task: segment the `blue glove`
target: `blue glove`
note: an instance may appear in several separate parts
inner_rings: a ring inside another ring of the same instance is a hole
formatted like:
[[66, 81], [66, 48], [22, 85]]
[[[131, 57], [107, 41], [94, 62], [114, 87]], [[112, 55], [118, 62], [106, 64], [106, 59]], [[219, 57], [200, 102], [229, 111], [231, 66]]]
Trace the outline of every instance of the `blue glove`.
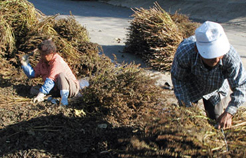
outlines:
[[25, 65], [23, 65], [21, 66], [24, 72], [28, 78], [34, 78], [35, 76], [35, 72], [31, 65], [29, 63]]
[[49, 94], [49, 93], [54, 86], [55, 86], [55, 82], [52, 80], [48, 78], [47, 77], [44, 83], [39, 90], [40, 92], [45, 94]]

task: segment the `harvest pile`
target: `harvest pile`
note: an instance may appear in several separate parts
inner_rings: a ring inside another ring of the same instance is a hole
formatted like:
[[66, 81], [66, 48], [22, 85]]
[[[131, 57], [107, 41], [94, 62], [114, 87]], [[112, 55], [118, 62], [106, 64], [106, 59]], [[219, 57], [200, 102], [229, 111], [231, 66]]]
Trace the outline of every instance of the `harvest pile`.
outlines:
[[[213, 156], [242, 157], [246, 155], [246, 142], [245, 135], [246, 109], [242, 109], [234, 118], [233, 128], [225, 131], [225, 137], [221, 131], [214, 128], [215, 122], [207, 118], [202, 110], [195, 108], [187, 108], [179, 107], [174, 103], [168, 102], [167, 98], [174, 97], [172, 92], [156, 86], [154, 80], [147, 76], [144, 70], [133, 64], [115, 66], [108, 57], [98, 54], [101, 49], [98, 45], [89, 41], [87, 30], [75, 21], [72, 15], [65, 19], [59, 19], [58, 15], [48, 17], [36, 9], [32, 4], [25, 0], [11, 0], [7, 1], [0, 1], [0, 14], [1, 22], [0, 39], [1, 43], [0, 52], [0, 101], [0, 157], [90, 157], [165, 157], [206, 157]], [[28, 80], [20, 68], [19, 57], [26, 53], [30, 54], [30, 61], [33, 66], [37, 63], [39, 56], [38, 52], [32, 52], [40, 41], [51, 38], [58, 45], [58, 51], [65, 59], [79, 78], [86, 76], [90, 78], [90, 86], [81, 90], [82, 97], [69, 100], [69, 106], [63, 107], [46, 101], [35, 105], [29, 93], [30, 87], [42, 82], [38, 79]], [[226, 137], [228, 148], [225, 142]]]
[[204, 114], [199, 109], [195, 108], [188, 108], [178, 107], [172, 106], [174, 107], [167, 107], [155, 113], [154, 117], [149, 122], [144, 129], [144, 133], [139, 136], [133, 137], [131, 139], [131, 145], [128, 149], [130, 153], [134, 153], [136, 155], [144, 155], [147, 157], [217, 157], [245, 157], [246, 151], [246, 140], [245, 136], [246, 132], [245, 128], [246, 122], [246, 108], [239, 110], [237, 114], [234, 118], [234, 124], [231, 129], [224, 130], [224, 135], [222, 131], [216, 129], [211, 125], [215, 122], [204, 116]]
[[198, 23], [192, 22], [187, 16], [180, 14], [176, 12], [173, 16], [160, 7], [156, 1], [153, 7], [149, 9], [139, 8], [134, 9], [133, 19], [129, 28], [129, 32], [124, 52], [128, 53], [132, 53], [138, 55], [144, 59], [148, 65], [154, 69], [159, 70], [169, 71], [172, 63], [175, 52], [180, 42], [185, 38], [189, 36], [194, 34], [194, 30], [198, 27]]

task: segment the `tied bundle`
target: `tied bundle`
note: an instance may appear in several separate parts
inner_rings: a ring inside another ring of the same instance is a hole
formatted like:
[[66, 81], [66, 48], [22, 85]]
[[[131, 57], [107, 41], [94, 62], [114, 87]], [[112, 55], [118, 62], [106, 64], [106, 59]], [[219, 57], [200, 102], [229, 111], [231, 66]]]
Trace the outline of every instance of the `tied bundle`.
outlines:
[[126, 43], [126, 47], [123, 51], [127, 53], [132, 53], [138, 55], [144, 59], [148, 65], [154, 69], [159, 70], [164, 70], [169, 71], [172, 63], [175, 52], [180, 42], [186, 37], [192, 34], [194, 30], [198, 24], [191, 22], [187, 16], [176, 13], [172, 15], [168, 13], [156, 2], [155, 2], [153, 7], [149, 9], [140, 8], [132, 9], [134, 12], [130, 27], [128, 28], [129, 30], [128, 38]]

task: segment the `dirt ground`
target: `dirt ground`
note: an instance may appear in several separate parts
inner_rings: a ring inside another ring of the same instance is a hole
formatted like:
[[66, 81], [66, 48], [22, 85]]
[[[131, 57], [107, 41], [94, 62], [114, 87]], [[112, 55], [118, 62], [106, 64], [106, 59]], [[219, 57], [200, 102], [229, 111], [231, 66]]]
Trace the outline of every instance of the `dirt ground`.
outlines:
[[[205, 114], [196, 109], [180, 108], [174, 104], [169, 103], [167, 98], [174, 98], [172, 91], [167, 89], [163, 91], [165, 105], [172, 105], [170, 106], [154, 106], [147, 105], [136, 111], [132, 108], [119, 108], [126, 116], [123, 120], [120, 116], [109, 115], [106, 109], [101, 109], [99, 105], [95, 107], [90, 107], [80, 104], [75, 100], [70, 100], [70, 105], [66, 107], [51, 103], [47, 101], [36, 104], [32, 103], [32, 97], [28, 95], [29, 88], [21, 84], [16, 84], [0, 88], [0, 92], [5, 95], [5, 99], [1, 94], [0, 115], [0, 157], [7, 158], [51, 158], [55, 157], [60, 158], [106, 158], [129, 157], [140, 157], [144, 158], [157, 157], [184, 157], [184, 153], [190, 157], [245, 157], [245, 128], [241, 128], [245, 122], [245, 109], [237, 123], [233, 129], [225, 131], [225, 135], [214, 128], [215, 123], [206, 119]], [[229, 151], [224, 140], [226, 136], [229, 145]], [[7, 97], [16, 96], [13, 100]], [[119, 107], [113, 107], [109, 110], [113, 110]]]
[[[246, 157], [245, 144], [245, 128], [240, 131], [236, 125], [233, 130], [238, 136], [236, 141], [230, 134], [234, 132], [228, 131], [225, 132], [229, 143], [234, 150], [226, 150], [223, 134], [212, 129], [214, 122], [206, 120], [204, 113], [190, 117], [186, 117], [196, 110], [194, 109], [185, 110], [183, 114], [178, 110], [180, 110], [176, 105], [176, 100], [172, 90], [168, 85], [164, 85], [165, 82], [170, 83], [170, 75], [166, 74], [162, 74], [161, 78], [157, 84], [163, 86], [164, 101], [166, 105], [172, 105], [173, 110], [168, 107], [157, 106], [153, 107], [147, 105], [144, 111], [132, 107], [130, 110], [138, 112], [126, 114], [129, 115], [126, 119], [120, 121], [113, 116], [108, 115], [107, 110], [103, 110], [96, 107], [88, 107], [79, 103], [75, 100], [70, 99], [70, 105], [65, 107], [46, 101], [35, 105], [32, 101], [33, 96], [29, 94], [30, 87], [36, 83], [28, 80], [20, 70], [13, 70], [14, 75], [10, 76], [1, 74], [0, 87], [0, 157], [45, 158], [61, 157], [70, 158], [100, 158], [131, 157], [144, 157], [148, 158], [153, 157]], [[195, 136], [200, 139], [204, 139], [217, 136], [213, 144], [219, 148], [207, 149], [193, 137], [188, 137], [186, 133], [204, 133], [204, 137], [197, 134]], [[187, 155], [174, 153], [182, 153], [183, 149], [187, 150]], [[215, 155], [212, 154], [219, 150], [223, 154]], [[180, 122], [188, 118], [185, 125]], [[183, 133], [181, 132], [185, 127], [190, 127]], [[148, 71], [152, 74], [159, 74], [159, 72]], [[122, 111], [129, 112], [128, 109], [121, 108]], [[168, 151], [164, 150], [165, 147], [172, 150]], [[169, 120], [165, 120], [165, 118], [173, 118]], [[236, 145], [232, 142], [238, 142]], [[158, 147], [162, 148], [157, 151]], [[159, 126], [162, 122], [163, 126]], [[244, 123], [246, 118], [243, 118]], [[181, 144], [174, 144], [177, 142]], [[202, 123], [202, 125], [197, 124]]]
[[[126, 126], [121, 124], [123, 123], [113, 116], [109, 116], [95, 107], [87, 107], [78, 103], [76, 100], [69, 100], [70, 104], [66, 107], [57, 105], [47, 101], [36, 104], [32, 103], [32, 97], [29, 92], [32, 82], [27, 80], [22, 80], [23, 75], [16, 75], [21, 78], [15, 80], [15, 83], [7, 79], [5, 80], [1, 80], [0, 95], [1, 99], [0, 108], [0, 148], [0, 157], [26, 157], [30, 158], [33, 157], [37, 158], [50, 157], [66, 157], [77, 158], [86, 157], [90, 158], [97, 157], [129, 157], [126, 155], [134, 155], [133, 151], [127, 151], [132, 145], [131, 140], [133, 136], [142, 137], [146, 124], [143, 120], [144, 115], [140, 114], [136, 119], [127, 118], [123, 122], [128, 122]], [[166, 90], [167, 96], [171, 96], [170, 90]], [[129, 109], [123, 109], [122, 110], [129, 111]]]

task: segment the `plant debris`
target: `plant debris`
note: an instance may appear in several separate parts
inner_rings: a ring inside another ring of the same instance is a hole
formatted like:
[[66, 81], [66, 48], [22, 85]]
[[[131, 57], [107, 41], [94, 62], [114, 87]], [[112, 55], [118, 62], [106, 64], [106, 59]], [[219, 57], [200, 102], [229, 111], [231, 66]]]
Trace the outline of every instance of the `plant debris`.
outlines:
[[135, 13], [131, 16], [134, 18], [131, 22], [129, 29], [129, 31], [125, 49], [124, 48], [124, 52], [128, 53], [132, 53], [138, 55], [145, 60], [148, 65], [154, 69], [159, 70], [169, 71], [170, 70], [175, 52], [178, 46], [183, 39], [191, 35], [193, 35], [194, 31], [199, 24], [191, 21], [190, 21], [188, 17], [184, 15], [176, 13], [173, 16], [160, 7], [156, 1], [153, 7], [149, 9], [139, 8], [132, 9]]
[[[59, 15], [47, 16], [35, 9], [33, 5], [25, 0], [0, 1], [0, 16], [1, 22], [0, 39], [1, 43], [0, 52], [0, 136], [0, 157], [24, 157], [28, 158], [35, 157], [90, 157], [111, 158], [122, 157], [246, 157], [246, 108], [240, 108], [238, 112], [233, 118], [233, 125], [231, 129], [224, 130], [224, 134], [214, 128], [215, 122], [206, 117], [203, 110], [196, 107], [190, 108], [179, 107], [174, 103], [168, 101], [169, 98], [174, 96], [170, 89], [164, 89], [155, 85], [156, 81], [149, 76], [137, 65], [132, 64], [115, 66], [107, 56], [99, 54], [102, 50], [98, 44], [90, 42], [85, 28], [78, 24], [73, 16], [65, 19], [58, 19]], [[41, 79], [29, 80], [22, 71], [19, 62], [19, 57], [25, 54], [30, 55], [30, 62], [33, 66], [38, 62], [39, 56], [38, 51], [33, 51], [42, 40], [51, 38], [57, 44], [58, 50], [71, 67], [78, 78], [88, 77], [91, 85], [79, 91], [83, 97], [69, 98], [69, 106], [60, 106], [53, 104], [47, 100], [37, 104], [32, 103], [32, 97], [29, 92], [31, 86], [41, 83]], [[173, 20], [170, 19], [168, 27], [174, 25]], [[175, 45], [167, 47], [174, 49]], [[182, 26], [175, 26], [175, 29]]]

